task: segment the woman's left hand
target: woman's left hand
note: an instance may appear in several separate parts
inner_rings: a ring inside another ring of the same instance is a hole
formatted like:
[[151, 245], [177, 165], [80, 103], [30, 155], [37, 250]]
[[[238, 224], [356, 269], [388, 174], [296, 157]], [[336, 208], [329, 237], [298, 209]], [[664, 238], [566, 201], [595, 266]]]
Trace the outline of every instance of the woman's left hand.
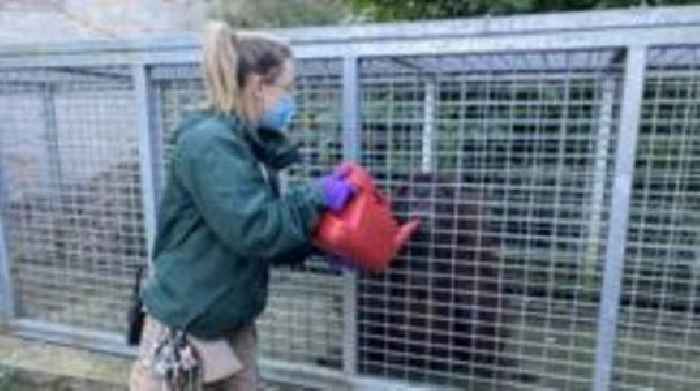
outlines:
[[325, 196], [325, 202], [328, 208], [335, 212], [341, 211], [350, 201], [357, 191], [357, 190], [347, 179], [350, 173], [350, 167], [346, 166], [341, 166], [331, 174], [320, 179], [320, 184]]

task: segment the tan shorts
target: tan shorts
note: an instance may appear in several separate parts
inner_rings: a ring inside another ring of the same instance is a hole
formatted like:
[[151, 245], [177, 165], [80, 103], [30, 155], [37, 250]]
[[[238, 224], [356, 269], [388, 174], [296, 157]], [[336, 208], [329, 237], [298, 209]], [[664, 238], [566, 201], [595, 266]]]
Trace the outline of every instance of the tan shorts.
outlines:
[[[233, 333], [228, 337], [236, 354], [244, 367], [242, 371], [228, 379], [202, 387], [206, 391], [261, 391], [266, 389], [259, 375], [256, 360], [256, 329], [252, 326], [244, 328]], [[138, 357], [132, 368], [130, 379], [130, 391], [170, 391], [165, 383], [151, 372], [152, 358], [156, 345], [167, 333], [167, 328], [152, 317], [146, 317], [142, 340], [139, 349]]]

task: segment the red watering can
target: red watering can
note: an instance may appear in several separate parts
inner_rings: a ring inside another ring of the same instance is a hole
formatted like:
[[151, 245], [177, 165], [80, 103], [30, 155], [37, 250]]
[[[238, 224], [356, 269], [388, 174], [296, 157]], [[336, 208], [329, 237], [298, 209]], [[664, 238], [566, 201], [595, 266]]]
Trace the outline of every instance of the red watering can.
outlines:
[[361, 167], [354, 163], [345, 163], [351, 168], [347, 180], [356, 187], [358, 193], [340, 213], [327, 212], [323, 215], [317, 231], [314, 236], [314, 241], [317, 246], [327, 252], [349, 258], [356, 266], [374, 272], [381, 272], [386, 270], [393, 259], [419, 225], [419, 220], [414, 220], [400, 227], [392, 214], [390, 203], [386, 196], [377, 189], [371, 176]]

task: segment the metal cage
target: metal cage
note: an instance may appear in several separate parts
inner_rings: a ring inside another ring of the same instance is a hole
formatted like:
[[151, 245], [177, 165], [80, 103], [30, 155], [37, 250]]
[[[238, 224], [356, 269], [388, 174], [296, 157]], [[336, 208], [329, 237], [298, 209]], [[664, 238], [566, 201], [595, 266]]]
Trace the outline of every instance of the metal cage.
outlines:
[[[700, 7], [687, 7], [447, 21], [431, 23], [299, 29], [274, 31], [290, 38], [298, 61], [296, 99], [299, 110], [291, 132], [301, 144], [302, 163], [282, 174], [283, 188], [315, 178], [345, 159], [360, 161], [390, 196], [400, 219], [421, 218], [422, 228], [385, 275], [344, 272], [329, 268], [321, 256], [300, 267], [273, 271], [268, 309], [258, 322], [263, 372], [269, 378], [318, 389], [619, 390], [695, 390], [700, 385], [697, 269], [700, 223], [700, 169], [696, 156], [700, 148]], [[3, 48], [0, 52], [0, 304], [3, 322], [17, 334], [125, 354], [134, 354], [122, 344], [126, 305], [136, 267], [148, 262], [159, 196], [165, 185], [177, 124], [204, 99], [197, 40], [189, 35], [132, 42], [102, 42]]]

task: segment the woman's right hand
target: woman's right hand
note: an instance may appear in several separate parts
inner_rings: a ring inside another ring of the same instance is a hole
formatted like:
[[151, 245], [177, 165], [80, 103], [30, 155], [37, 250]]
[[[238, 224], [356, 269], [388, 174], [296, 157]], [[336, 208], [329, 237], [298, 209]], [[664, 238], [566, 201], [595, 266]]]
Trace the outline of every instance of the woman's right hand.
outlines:
[[344, 209], [344, 208], [357, 192], [357, 189], [347, 180], [352, 168], [346, 165], [341, 165], [335, 169], [333, 173], [321, 178], [319, 182], [324, 195], [324, 199], [327, 207], [334, 212], [338, 212]]
[[337, 255], [329, 254], [327, 256], [327, 260], [330, 270], [338, 272], [356, 272], [360, 270], [353, 261], [349, 258]]

